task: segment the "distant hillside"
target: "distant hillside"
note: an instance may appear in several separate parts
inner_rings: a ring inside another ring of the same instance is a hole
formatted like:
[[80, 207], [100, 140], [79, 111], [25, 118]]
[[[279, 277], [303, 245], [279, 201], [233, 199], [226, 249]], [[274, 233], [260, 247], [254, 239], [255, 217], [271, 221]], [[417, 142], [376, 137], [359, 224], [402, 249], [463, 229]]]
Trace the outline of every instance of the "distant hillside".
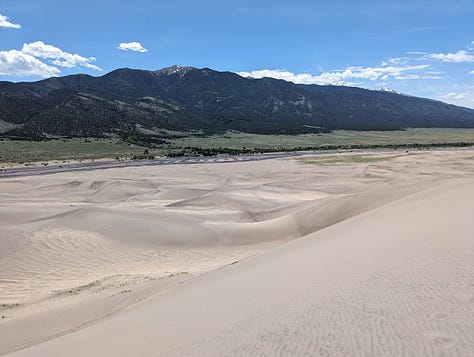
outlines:
[[187, 67], [174, 66], [156, 71], [119, 69], [100, 77], [94, 77], [82, 74], [23, 83], [0, 82], [0, 128], [6, 136], [23, 138], [48, 135], [71, 136], [102, 136], [106, 134], [122, 135], [140, 128], [156, 128], [181, 131], [196, 129], [215, 132], [233, 130], [255, 133], [301, 133], [325, 131], [335, 129], [376, 130], [392, 130], [413, 127], [474, 128], [474, 110], [455, 106], [432, 100], [406, 96], [388, 90], [375, 91], [358, 88], [335, 86], [301, 85], [271, 78], [255, 79], [242, 77], [234, 73]]

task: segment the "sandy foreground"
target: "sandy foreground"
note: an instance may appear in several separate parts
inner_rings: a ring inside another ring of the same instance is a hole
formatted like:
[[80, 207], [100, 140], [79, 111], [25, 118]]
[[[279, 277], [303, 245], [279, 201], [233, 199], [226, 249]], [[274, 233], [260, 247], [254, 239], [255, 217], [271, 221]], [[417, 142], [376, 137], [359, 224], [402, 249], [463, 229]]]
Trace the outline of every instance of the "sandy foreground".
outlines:
[[346, 154], [235, 163], [122, 168], [0, 180], [0, 354], [19, 356], [193, 356], [305, 355], [344, 356], [474, 356], [474, 152], [470, 150]]

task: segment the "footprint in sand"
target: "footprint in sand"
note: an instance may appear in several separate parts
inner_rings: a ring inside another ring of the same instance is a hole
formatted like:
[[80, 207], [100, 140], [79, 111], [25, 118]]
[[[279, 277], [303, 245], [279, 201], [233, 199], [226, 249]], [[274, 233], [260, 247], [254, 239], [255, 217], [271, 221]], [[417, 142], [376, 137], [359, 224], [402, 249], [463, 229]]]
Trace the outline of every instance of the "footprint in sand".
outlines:
[[423, 338], [426, 343], [437, 347], [443, 349], [448, 349], [452, 348], [455, 344], [455, 340], [449, 336], [442, 333], [436, 332], [429, 332], [425, 334], [424, 334]]
[[446, 336], [439, 336], [434, 339], [436, 345], [441, 348], [446, 349], [452, 348], [455, 344], [454, 340]]

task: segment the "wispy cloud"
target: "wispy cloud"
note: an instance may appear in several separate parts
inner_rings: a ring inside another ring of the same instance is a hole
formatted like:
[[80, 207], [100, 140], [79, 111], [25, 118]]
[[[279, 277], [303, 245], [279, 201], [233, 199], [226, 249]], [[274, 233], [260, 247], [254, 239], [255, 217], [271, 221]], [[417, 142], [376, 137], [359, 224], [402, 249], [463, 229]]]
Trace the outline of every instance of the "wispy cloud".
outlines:
[[459, 90], [454, 90], [446, 94], [440, 95], [440, 99], [447, 102], [452, 104], [459, 105], [471, 108], [474, 108], [474, 91], [472, 87], [466, 86], [460, 86]]
[[474, 53], [471, 51], [474, 51], [474, 40], [467, 47], [466, 45], [467, 50], [463, 49], [457, 51], [452, 53], [432, 53], [420, 51], [413, 51], [407, 52], [408, 56], [389, 58], [387, 62], [393, 64], [404, 64], [415, 61], [439, 61], [447, 63], [461, 63], [474, 62]]
[[264, 69], [262, 70], [254, 70], [250, 72], [238, 72], [236, 73], [243, 77], [260, 78], [268, 77], [277, 79], [281, 79], [287, 81], [299, 84], [327, 84], [350, 85], [347, 82], [339, 81], [335, 78], [328, 79], [320, 76], [316, 76], [306, 73], [301, 73], [297, 74], [286, 70], [278, 69]]
[[[439, 81], [445, 85], [455, 80], [458, 72], [464, 69], [469, 75], [474, 75], [474, 69], [465, 67], [474, 61], [474, 40], [463, 49], [451, 52], [442, 52], [410, 51], [399, 57], [392, 57], [385, 60], [378, 66], [349, 66], [342, 69], [313, 74], [305, 73], [295, 73], [287, 70], [275, 69], [269, 69], [239, 72], [240, 76], [257, 78], [272, 77], [302, 84], [316, 84], [323, 85], [328, 84], [366, 87], [371, 88], [390, 85], [410, 91], [414, 88], [420, 88], [421, 93], [426, 92], [425, 85], [421, 80], [447, 80], [448, 82]], [[470, 88], [463, 81], [459, 81], [459, 90], [448, 93], [444, 91], [430, 92], [440, 99], [472, 107], [474, 102], [474, 97]], [[421, 81], [413, 84], [406, 83], [409, 81]], [[454, 65], [455, 72], [449, 72]], [[454, 74], [452, 78], [450, 73]]]
[[32, 76], [45, 78], [58, 75], [62, 72], [59, 67], [73, 68], [81, 66], [95, 70], [101, 71], [101, 68], [92, 63], [96, 60], [94, 57], [86, 57], [76, 54], [72, 54], [54, 46], [46, 44], [41, 41], [30, 43], [25, 43], [21, 50], [0, 51], [0, 75], [7, 76], [14, 76], [21, 77]]
[[422, 73], [412, 73], [414, 72], [418, 72], [423, 70], [429, 68], [429, 65], [407, 65], [403, 66], [390, 66], [368, 67], [349, 67], [342, 71], [335, 71], [324, 73], [320, 76], [327, 76], [330, 78], [352, 79], [381, 80], [386, 80], [391, 78], [396, 79], [430, 78], [434, 78], [434, 76], [428, 76]]
[[148, 52], [148, 50], [142, 46], [143, 45], [139, 42], [130, 42], [126, 43], [124, 42], [119, 44], [118, 49], [125, 51], [131, 51], [143, 53]]
[[426, 59], [434, 59], [439, 60], [443, 62], [459, 63], [468, 62], [474, 62], [474, 55], [470, 54], [468, 51], [462, 50], [460, 50], [454, 53], [432, 53], [425, 55]]
[[466, 94], [467, 93], [459, 93], [451, 92], [447, 94], [446, 93], [445, 97], [450, 99], [459, 100], [463, 100], [465, 98]]
[[322, 73], [318, 75], [313, 75], [306, 73], [296, 74], [292, 72], [278, 69], [274, 70], [267, 69], [248, 72], [238, 72], [238, 74], [244, 77], [260, 78], [269, 77], [286, 80], [292, 82], [300, 84], [318, 84], [323, 85], [327, 84], [338, 85], [354, 85], [353, 80], [368, 80], [372, 81], [379, 80], [395, 79], [399, 80], [412, 79], [436, 79], [441, 78], [437, 75], [422, 73], [411, 73], [427, 69], [430, 65], [394, 66], [383, 65], [379, 67], [359, 67], [355, 66], [349, 67], [343, 70], [336, 70]]
[[7, 28], [20, 29], [21, 27], [21, 25], [10, 22], [7, 16], [0, 14], [0, 28]]

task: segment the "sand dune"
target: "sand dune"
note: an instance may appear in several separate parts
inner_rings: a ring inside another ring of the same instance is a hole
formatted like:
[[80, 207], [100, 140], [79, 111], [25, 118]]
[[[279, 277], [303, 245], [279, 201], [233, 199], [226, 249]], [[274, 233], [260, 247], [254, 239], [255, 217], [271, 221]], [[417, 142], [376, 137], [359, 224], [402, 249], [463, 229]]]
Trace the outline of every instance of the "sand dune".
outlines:
[[474, 159], [470, 151], [382, 154], [370, 155], [371, 160], [348, 163], [342, 155], [335, 155], [332, 164], [287, 160], [183, 166], [126, 168], [5, 180], [0, 181], [0, 298], [5, 318], [0, 321], [0, 354], [26, 347], [14, 355], [336, 355], [420, 355], [459, 356], [474, 352], [474, 287], [474, 220]]
[[116, 356], [145, 355], [306, 355], [437, 355], [468, 356], [474, 349], [473, 329], [474, 325], [474, 293], [472, 281], [474, 254], [472, 232], [474, 228], [471, 214], [473, 207], [474, 181], [460, 181], [444, 184], [359, 216], [225, 269], [197, 278], [181, 287], [150, 299], [91, 327], [20, 352], [18, 356], [65, 354], [70, 355], [112, 355]]

